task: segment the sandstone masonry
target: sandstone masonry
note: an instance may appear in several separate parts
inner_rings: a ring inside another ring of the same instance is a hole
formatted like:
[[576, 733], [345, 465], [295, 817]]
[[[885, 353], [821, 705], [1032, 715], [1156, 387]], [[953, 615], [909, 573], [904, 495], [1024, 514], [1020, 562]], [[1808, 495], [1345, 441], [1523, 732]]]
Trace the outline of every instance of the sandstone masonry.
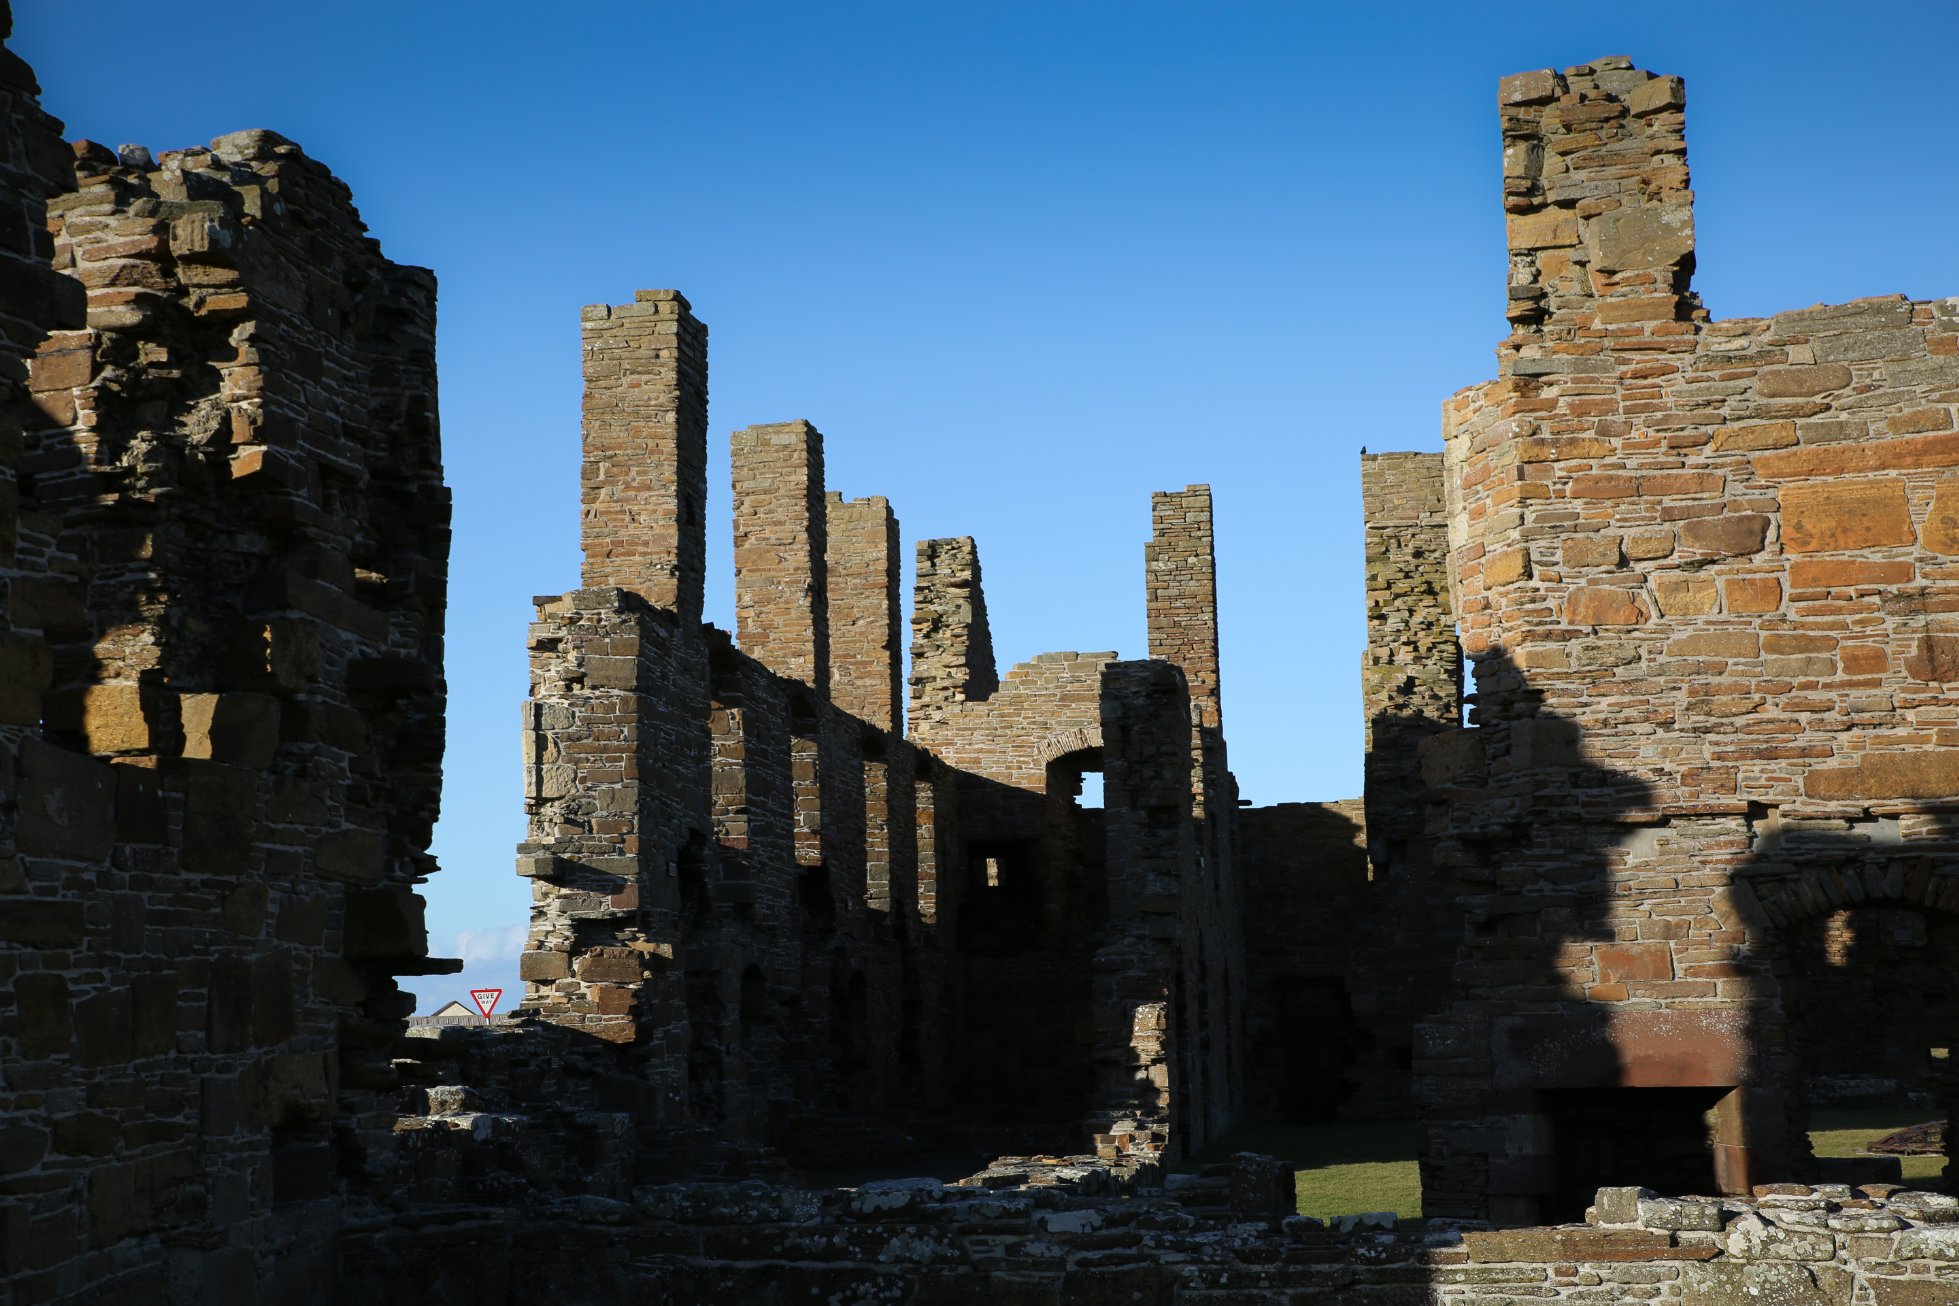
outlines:
[[[1443, 455], [1365, 455], [1368, 755], [1364, 798], [1241, 810], [1226, 754], [1210, 488], [1156, 494], [1143, 562], [1148, 658], [1055, 651], [999, 674], [974, 540], [917, 541], [909, 668], [900, 663], [899, 520], [888, 501], [827, 490], [821, 434], [805, 420], [733, 433], [736, 632], [705, 626], [707, 329], [672, 289], [585, 309], [581, 581], [536, 601], [520, 730], [532, 905], [519, 1009], [497, 1022], [410, 1021], [399, 978], [460, 967], [428, 956], [419, 895], [439, 796], [448, 507], [435, 420], [433, 278], [385, 260], [333, 174], [273, 132], [240, 132], [176, 153], [62, 143], [24, 64], [0, 62], [0, 805], [0, 1291], [20, 1302], [1008, 1302], [1740, 1302], [1912, 1306], [1959, 1300], [1959, 1198], [1899, 1188], [1896, 1160], [1810, 1157], [1806, 1102], [1871, 1081], [1951, 1100], [1929, 1041], [1949, 1037], [1959, 900], [1949, 829], [1959, 804], [1959, 601], [1959, 301], [1874, 300], [1721, 324], [1695, 298], [1682, 84], [1615, 59], [1505, 79], [1500, 90], [1510, 280], [1499, 376], [1448, 403]], [[1243, 1120], [1394, 1114], [1420, 1108], [1426, 1229], [1344, 1212], [1296, 1214], [1292, 1167], [1256, 1153], [1178, 1168]]]

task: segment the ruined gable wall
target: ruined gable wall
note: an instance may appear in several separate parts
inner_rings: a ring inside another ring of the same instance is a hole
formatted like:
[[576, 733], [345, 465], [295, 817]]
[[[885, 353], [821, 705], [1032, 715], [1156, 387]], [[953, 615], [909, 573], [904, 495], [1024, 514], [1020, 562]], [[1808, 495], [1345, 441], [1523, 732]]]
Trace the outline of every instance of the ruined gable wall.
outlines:
[[[1781, 924], [1859, 893], [1943, 905], [1956, 898], [1939, 850], [1959, 786], [1949, 739], [1958, 706], [1948, 676], [1949, 504], [1959, 486], [1959, 301], [1866, 300], [1763, 318], [1711, 323], [1687, 286], [1694, 259], [1681, 82], [1610, 61], [1505, 79], [1501, 90], [1514, 332], [1500, 350], [1501, 377], [1462, 393], [1444, 411], [1463, 644], [1476, 664], [1476, 730], [1435, 762], [1433, 781], [1451, 787], [1441, 845], [1471, 924], [1455, 979], [1466, 1001], [1427, 1031], [1416, 1069], [1431, 1106], [1424, 1188], [1433, 1213], [1483, 1212], [1487, 1193], [1521, 1195], [1509, 1213], [1528, 1220], [1547, 1171], [1546, 1143], [1528, 1094], [1550, 1085], [1696, 1083], [1740, 1086], [1715, 1140], [1720, 1182], [1734, 1187], [1801, 1163], [1799, 1063], [1774, 980]], [[1614, 1051], [1602, 1070], [1596, 1058], [1520, 1069], [1525, 1041], [1572, 1048], [1602, 1042]], [[1509, 1145], [1490, 1156], [1473, 1132], [1508, 1120]], [[1669, 1068], [1642, 1053], [1661, 1042], [1689, 1050]], [[1810, 841], [1767, 838], [1793, 822]]]
[[431, 970], [415, 884], [429, 872], [442, 736], [441, 623], [449, 535], [435, 426], [432, 277], [388, 262], [364, 231], [344, 186], [282, 138], [253, 131], [160, 158], [77, 145], [74, 189], [50, 202], [53, 264], [88, 314], [47, 339], [29, 372], [34, 399], [21, 458], [20, 544], [10, 577], [14, 621], [50, 649], [41, 710], [13, 713], [20, 811], [0, 948], [1, 1129], [12, 1146], [0, 1281], [27, 1300], [65, 1295], [249, 1299], [255, 1292], [304, 1300], [330, 1281], [338, 1205], [385, 1193], [393, 1167], [391, 1047], [412, 1004], [394, 977]]

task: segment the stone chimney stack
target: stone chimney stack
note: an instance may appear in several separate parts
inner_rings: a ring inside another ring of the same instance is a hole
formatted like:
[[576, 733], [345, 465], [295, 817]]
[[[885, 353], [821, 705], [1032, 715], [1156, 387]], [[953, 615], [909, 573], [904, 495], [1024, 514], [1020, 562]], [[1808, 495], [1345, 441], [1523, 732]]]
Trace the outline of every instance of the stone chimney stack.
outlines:
[[1180, 492], [1158, 492], [1152, 496], [1153, 537], [1146, 547], [1148, 657], [1177, 664], [1187, 679], [1192, 720], [1198, 727], [1221, 728], [1221, 691], [1212, 504], [1209, 485], [1193, 485]]
[[588, 588], [614, 586], [636, 592], [654, 605], [677, 612], [689, 627], [701, 620], [704, 594], [707, 400], [706, 327], [692, 316], [687, 300], [675, 290], [641, 290], [630, 305], [585, 307], [582, 332], [585, 380], [581, 509], [584, 562], [581, 583]]
[[904, 691], [900, 663], [899, 524], [885, 497], [879, 496], [846, 501], [834, 491], [826, 499], [827, 551], [831, 689], [834, 703], [862, 720], [887, 731], [899, 730]]
[[1504, 77], [1499, 91], [1509, 272], [1508, 314], [1514, 333], [1505, 348], [1506, 371], [1514, 376], [1609, 369], [1595, 355], [1567, 347], [1583, 333], [1620, 324], [1702, 320], [1706, 317], [1691, 289], [1694, 255], [1693, 196], [1689, 184], [1684, 127], [1685, 92], [1682, 78], [1639, 71], [1626, 58], [1606, 58], [1559, 72], [1541, 70]]
[[829, 642], [822, 434], [807, 420], [747, 427], [732, 435], [736, 633], [740, 648], [779, 675], [806, 683], [820, 694], [829, 694]]

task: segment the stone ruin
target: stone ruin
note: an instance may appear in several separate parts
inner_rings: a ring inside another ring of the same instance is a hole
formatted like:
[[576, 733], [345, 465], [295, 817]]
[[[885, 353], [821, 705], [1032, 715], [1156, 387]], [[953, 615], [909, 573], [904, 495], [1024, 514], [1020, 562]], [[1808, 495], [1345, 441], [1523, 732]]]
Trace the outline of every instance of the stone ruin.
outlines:
[[[433, 277], [387, 261], [330, 172], [269, 131], [166, 154], [62, 142], [25, 65], [0, 54], [0, 247], [0, 1286], [17, 1302], [1191, 1302], [1772, 1302], [1907, 1306], [1959, 1301], [1959, 1197], [1900, 1188], [1894, 1164], [1811, 1157], [1807, 1104], [1878, 1091], [1948, 1108], [1959, 883], [1949, 830], [1959, 784], [1959, 301], [1884, 299], [1715, 323], [1695, 300], [1682, 84], [1615, 59], [1504, 79], [1500, 96], [1511, 281], [1499, 376], [1446, 404], [1444, 453], [1365, 455], [1367, 792], [1357, 801], [1242, 807], [1225, 758], [1209, 489], [1157, 494], [1145, 562], [1149, 659], [1057, 652], [998, 674], [974, 541], [919, 541], [908, 669], [901, 661], [900, 532], [890, 503], [828, 491], [818, 430], [793, 421], [733, 433], [736, 632], [705, 626], [707, 330], [673, 290], [587, 310], [580, 588], [538, 600], [521, 728], [533, 906], [519, 1011], [491, 1025], [410, 1024], [401, 979], [460, 967], [429, 956], [419, 894], [440, 790], [447, 515], [435, 420]], [[1186, 1168], [1239, 1123], [1419, 1115], [1426, 1226], [1295, 1215], [1291, 1166], [1252, 1153]]]

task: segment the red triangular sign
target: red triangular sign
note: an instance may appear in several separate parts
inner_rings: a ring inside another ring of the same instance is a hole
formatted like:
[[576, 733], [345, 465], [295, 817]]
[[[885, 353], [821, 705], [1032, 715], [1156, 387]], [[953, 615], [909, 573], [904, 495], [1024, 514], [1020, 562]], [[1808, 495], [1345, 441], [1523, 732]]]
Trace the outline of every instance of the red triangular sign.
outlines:
[[490, 1017], [501, 998], [503, 990], [499, 988], [471, 989], [469, 994], [485, 1018]]

